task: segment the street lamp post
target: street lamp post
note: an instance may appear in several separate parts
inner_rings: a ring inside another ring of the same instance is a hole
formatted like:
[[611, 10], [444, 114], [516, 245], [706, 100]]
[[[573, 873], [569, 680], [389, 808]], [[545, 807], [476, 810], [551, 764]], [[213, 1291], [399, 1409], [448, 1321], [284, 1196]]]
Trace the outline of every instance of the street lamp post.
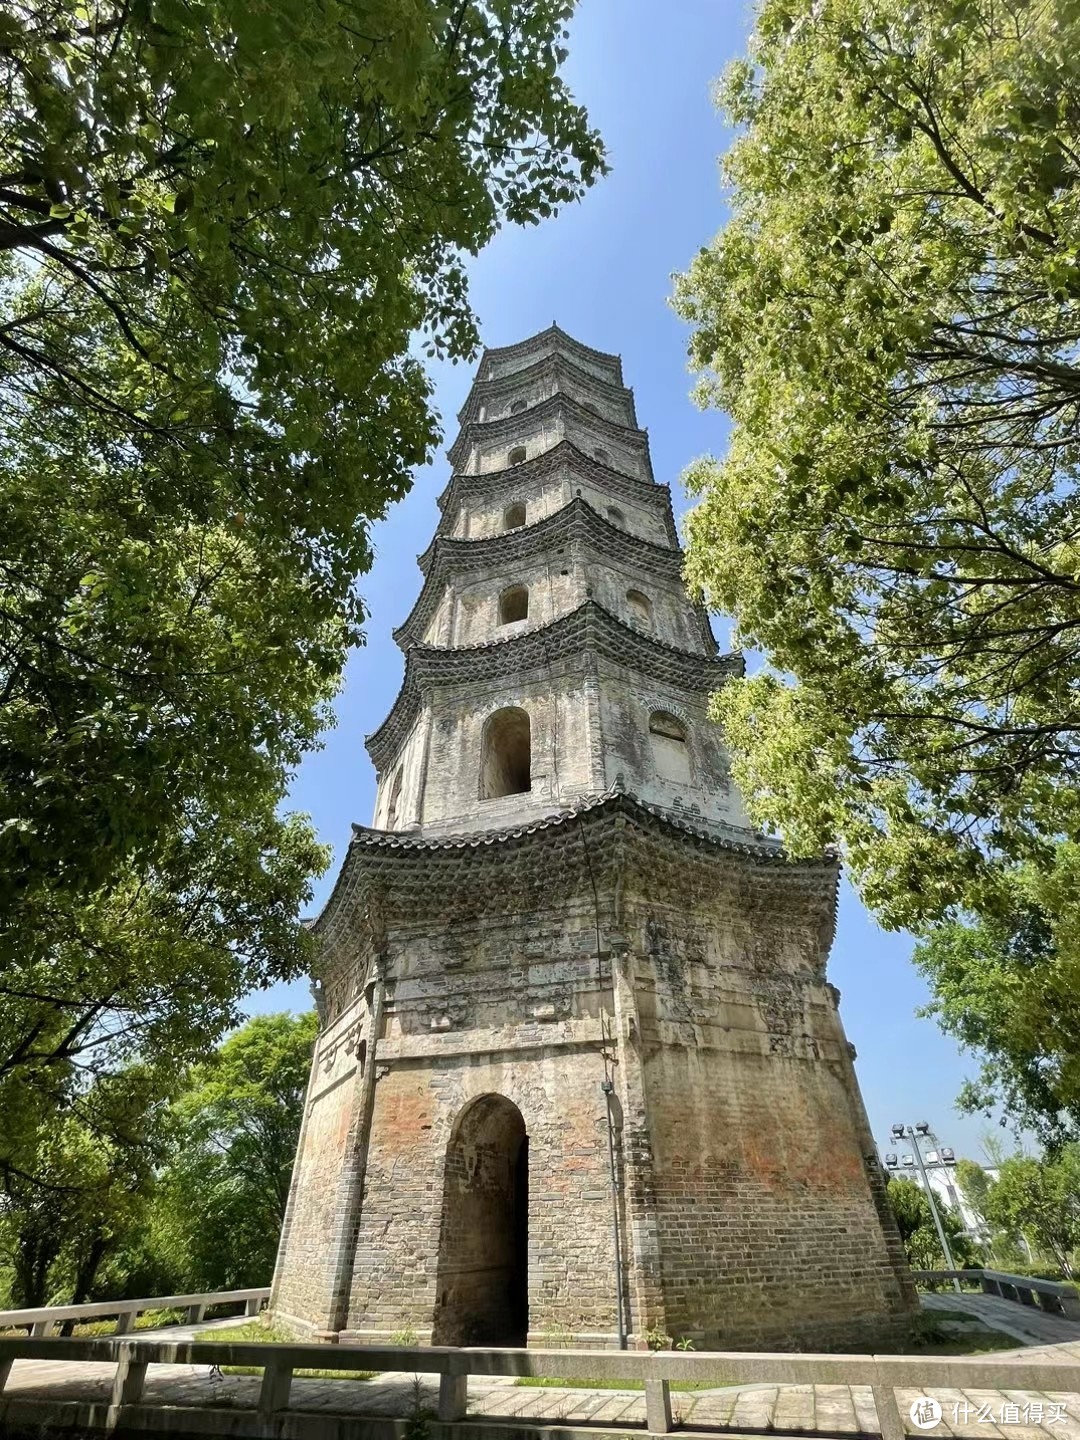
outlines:
[[[946, 1268], [955, 1271], [956, 1267], [937, 1206], [933, 1188], [930, 1183], [919, 1143], [919, 1136], [928, 1137], [930, 1133], [929, 1123], [923, 1122], [915, 1126], [899, 1124], [891, 1126], [891, 1134], [894, 1140], [907, 1139], [911, 1141], [916, 1161], [927, 1197], [933, 1220], [946, 1262]], [[952, 1281], [955, 1292], [961, 1293], [960, 1280], [954, 1276]]]

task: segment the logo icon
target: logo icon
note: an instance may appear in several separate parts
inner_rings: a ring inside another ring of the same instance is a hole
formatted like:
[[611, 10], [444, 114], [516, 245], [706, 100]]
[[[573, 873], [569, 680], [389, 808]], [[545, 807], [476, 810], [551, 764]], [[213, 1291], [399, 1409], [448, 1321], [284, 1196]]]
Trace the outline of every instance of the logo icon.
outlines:
[[930, 1397], [922, 1396], [915, 1400], [910, 1407], [910, 1417], [913, 1424], [921, 1430], [929, 1430], [938, 1425], [942, 1418], [942, 1408], [938, 1401]]

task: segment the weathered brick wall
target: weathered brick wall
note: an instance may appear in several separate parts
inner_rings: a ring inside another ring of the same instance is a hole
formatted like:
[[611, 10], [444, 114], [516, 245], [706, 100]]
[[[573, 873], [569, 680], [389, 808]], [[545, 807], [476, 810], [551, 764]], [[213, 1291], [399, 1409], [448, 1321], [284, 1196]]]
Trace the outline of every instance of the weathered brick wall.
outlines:
[[357, 1112], [360, 1046], [370, 1047], [364, 1003], [360, 997], [318, 1037], [313, 1058], [312, 1071], [290, 1198], [275, 1277], [272, 1308], [283, 1316], [318, 1327], [325, 1325], [329, 1270], [334, 1260], [331, 1244], [339, 1200], [339, 1190], [352, 1128]]
[[[385, 1019], [374, 1052], [374, 1102], [347, 1320], [348, 1334], [375, 1341], [406, 1329], [461, 1344], [470, 1307], [480, 1330], [496, 1323], [508, 1232], [499, 1230], [498, 1184], [486, 1182], [507, 1159], [476, 1145], [468, 1161], [481, 1173], [481, 1190], [463, 1198], [455, 1130], [473, 1102], [496, 1095], [517, 1109], [528, 1141], [527, 1278], [531, 1342], [613, 1343], [615, 1327], [615, 1272], [603, 1081], [605, 1053], [612, 1058], [622, 1124], [618, 1144], [630, 1328], [638, 1343], [651, 1325], [717, 1347], [863, 1344], [904, 1329], [912, 1296], [897, 1240], [865, 1162], [873, 1151], [831, 989], [822, 980], [832, 897], [825, 876], [781, 884], [768, 869], [652, 843], [633, 848], [621, 885], [603, 851], [593, 850], [594, 897], [585, 860], [573, 890], [540, 869], [525, 888], [465, 886], [449, 908], [392, 919], [386, 935], [387, 977]], [[317, 1328], [324, 1323], [335, 1176], [347, 1141], [349, 1078], [339, 1058], [314, 1089], [274, 1307]], [[620, 909], [627, 952], [615, 962], [625, 996], [616, 1006], [606, 933]], [[465, 1235], [490, 1237], [490, 1253], [465, 1241]]]
[[[553, 687], [549, 676], [541, 675], [511, 686], [496, 683], [440, 692], [436, 702], [438, 717], [431, 729], [428, 770], [444, 777], [441, 783], [425, 790], [422, 819], [425, 826], [466, 825], [482, 820], [496, 829], [509, 817], [557, 808], [561, 797], [584, 793], [594, 788], [589, 770], [589, 749], [580, 742], [589, 729], [587, 696], [581, 686]], [[491, 713], [508, 706], [520, 706], [530, 714], [532, 754], [532, 792], [500, 799], [480, 799], [480, 766], [484, 725]]]
[[[425, 760], [429, 746], [432, 718], [430, 707], [425, 706], [407, 734], [395, 760], [378, 779], [374, 811], [372, 823], [380, 828], [395, 830], [405, 829], [419, 820], [426, 772]], [[390, 825], [389, 802], [399, 772], [402, 781], [397, 801], [394, 823]]]
[[[453, 646], [473, 646], [509, 638], [525, 629], [543, 625], [574, 608], [584, 599], [582, 579], [574, 573], [569, 544], [560, 550], [515, 567], [512, 572], [494, 570], [478, 572], [459, 585], [451, 632]], [[499, 604], [501, 594], [510, 586], [525, 586], [529, 593], [527, 619], [504, 624], [500, 621]]]
[[655, 863], [640, 879], [652, 898], [631, 901], [635, 942], [629, 964], [636, 1007], [651, 1158], [650, 1201], [660, 1251], [666, 1328], [713, 1347], [859, 1344], [904, 1328], [911, 1293], [897, 1245], [889, 1245], [872, 1189], [876, 1162], [841, 1029], [824, 979], [823, 916], [765, 889], [759, 896], [717, 886], [715, 876], [685, 877], [674, 896], [662, 892]]
[[596, 432], [581, 413], [568, 407], [550, 414], [533, 416], [529, 412], [512, 418], [517, 422], [510, 436], [479, 434], [469, 451], [467, 468], [471, 474], [487, 474], [504, 470], [512, 464], [510, 456], [513, 451], [524, 449], [526, 459], [531, 459], [567, 439], [587, 456], [592, 456], [629, 477], [644, 480], [651, 479], [647, 454], [641, 446], [617, 430]]
[[482, 496], [470, 496], [468, 502], [459, 505], [450, 533], [458, 539], [479, 539], [505, 533], [505, 511], [511, 504], [520, 503], [526, 506], [526, 524], [532, 524], [555, 512], [568, 501], [566, 472], [558, 472], [554, 475], [527, 477], [524, 471], [517, 475], [512, 470]]
[[[427, 627], [425, 643], [445, 643], [457, 647], [475, 646], [509, 638], [525, 629], [545, 625], [581, 604], [589, 594], [626, 623], [642, 625], [627, 596], [630, 589], [644, 595], [651, 604], [653, 620], [651, 631], [662, 642], [696, 654], [704, 650], [699, 624], [676, 576], [645, 575], [628, 561], [600, 555], [591, 546], [566, 543], [546, 554], [508, 568], [477, 569], [458, 582], [451, 601], [444, 601]], [[499, 600], [506, 588], [519, 585], [529, 589], [528, 619], [504, 624], [500, 621]]]
[[666, 525], [657, 506], [637, 502], [634, 498], [620, 495], [616, 501], [605, 491], [591, 485], [586, 481], [573, 479], [571, 485], [572, 493], [580, 496], [607, 518], [611, 518], [609, 512], [613, 507], [622, 513], [625, 528], [628, 533], [660, 545], [670, 543]]
[[[455, 1122], [469, 1102], [490, 1094], [502, 1095], [520, 1110], [529, 1140], [528, 1276], [530, 1334], [612, 1332], [614, 1321], [614, 1264], [611, 1246], [611, 1200], [600, 1080], [604, 1071], [597, 1049], [542, 1045], [539, 1035], [527, 1049], [519, 1033], [516, 1048], [485, 1056], [482, 1039], [476, 1054], [432, 1056], [426, 1065], [392, 1058], [389, 1072], [379, 1080], [349, 1324], [349, 1331], [373, 1337], [412, 1327], [421, 1339], [429, 1339], [439, 1300], [439, 1262], [444, 1216], [445, 1160]], [[483, 1206], [468, 1218], [478, 1237], [486, 1235]]]
[[[469, 827], [481, 822], [495, 829], [506, 821], [568, 805], [579, 795], [601, 791], [622, 775], [625, 787], [646, 801], [667, 808], [682, 806], [689, 816], [694, 805], [702, 818], [736, 826], [748, 825], [741, 799], [730, 781], [728, 761], [716, 727], [707, 718], [707, 697], [656, 682], [644, 688], [637, 676], [604, 659], [591, 677], [578, 666], [561, 663], [521, 675], [513, 684], [492, 683], [440, 688], [415, 724], [397, 762], [380, 779], [374, 823], [387, 824], [387, 800], [399, 767], [403, 775], [395, 827], [399, 830], [417, 822], [440, 828]], [[533, 790], [505, 801], [480, 799], [480, 769], [484, 723], [495, 710], [512, 705], [526, 709], [531, 719]], [[667, 710], [686, 725], [690, 775], [688, 783], [664, 778], [649, 731], [649, 715], [655, 710]], [[420, 787], [424, 776], [439, 776], [438, 784], [425, 783], [421, 805]]]
[[506, 509], [516, 502], [526, 506], [526, 524], [533, 524], [561, 508], [578, 494], [603, 516], [612, 506], [622, 513], [626, 532], [660, 545], [668, 545], [670, 541], [661, 505], [640, 500], [636, 493], [614, 497], [606, 490], [573, 473], [568, 463], [553, 476], [528, 478], [525, 472], [516, 480], [513, 470], [505, 473], [485, 495], [472, 497], [459, 506], [449, 533], [460, 539], [478, 539], [504, 533]]

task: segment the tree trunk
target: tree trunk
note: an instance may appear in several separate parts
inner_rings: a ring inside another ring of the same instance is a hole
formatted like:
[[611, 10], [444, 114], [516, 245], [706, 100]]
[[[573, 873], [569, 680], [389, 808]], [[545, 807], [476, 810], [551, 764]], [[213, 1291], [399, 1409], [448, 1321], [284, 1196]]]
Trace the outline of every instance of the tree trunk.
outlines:
[[[89, 1293], [99, 1268], [109, 1249], [109, 1241], [98, 1233], [92, 1240], [79, 1266], [69, 1303], [73, 1305], [84, 1303], [89, 1297]], [[60, 1332], [61, 1336], [71, 1336], [76, 1321], [71, 1320], [63, 1322]]]
[[40, 1308], [46, 1303], [48, 1292], [48, 1272], [61, 1247], [61, 1237], [54, 1232], [40, 1233], [31, 1227], [21, 1233], [17, 1243], [14, 1266], [14, 1281], [12, 1287], [12, 1297], [18, 1308]]

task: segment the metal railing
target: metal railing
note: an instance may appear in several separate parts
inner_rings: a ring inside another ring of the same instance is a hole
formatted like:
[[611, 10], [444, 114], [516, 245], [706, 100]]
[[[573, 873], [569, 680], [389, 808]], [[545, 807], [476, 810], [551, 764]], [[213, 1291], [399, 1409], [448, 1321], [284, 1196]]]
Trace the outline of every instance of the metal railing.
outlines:
[[[5, 1400], [2, 1393], [14, 1360], [116, 1363], [107, 1412], [96, 1406], [95, 1425], [156, 1428], [151, 1412], [161, 1408], [142, 1403], [148, 1368], [159, 1364], [252, 1367], [263, 1374], [258, 1400], [244, 1434], [281, 1435], [283, 1412], [289, 1412], [294, 1372], [301, 1370], [400, 1372], [440, 1376], [438, 1419], [443, 1422], [462, 1421], [466, 1416], [468, 1379], [472, 1376], [537, 1376], [555, 1379], [645, 1382], [646, 1432], [663, 1435], [673, 1430], [670, 1384], [688, 1381], [699, 1387], [755, 1383], [784, 1385], [821, 1383], [866, 1386], [872, 1390], [882, 1440], [904, 1440], [905, 1429], [894, 1391], [901, 1387], [932, 1396], [934, 1388], [1041, 1391], [1080, 1393], [1080, 1364], [1041, 1360], [845, 1355], [475, 1349], [302, 1344], [0, 1337], [0, 1414], [28, 1416], [57, 1408], [46, 1401]], [[173, 1419], [184, 1414], [184, 1402], [168, 1400]], [[207, 1407], [200, 1404], [200, 1428], [206, 1429]], [[334, 1412], [320, 1406], [321, 1424]], [[234, 1425], [238, 1407], [231, 1403], [228, 1413]], [[543, 1428], [543, 1422], [530, 1419], [529, 1428]], [[342, 1413], [357, 1413], [344, 1403]]]
[[993, 1295], [1070, 1319], [1080, 1320], [1080, 1292], [1071, 1284], [1023, 1276], [981, 1268], [971, 1268], [958, 1270], [912, 1271], [916, 1283], [930, 1284], [956, 1280], [977, 1286], [983, 1293]]
[[32, 1337], [48, 1337], [56, 1324], [66, 1321], [87, 1321], [116, 1318], [116, 1335], [124, 1335], [131, 1331], [139, 1314], [152, 1310], [184, 1309], [186, 1324], [200, 1323], [204, 1318], [206, 1310], [213, 1306], [244, 1303], [246, 1316], [257, 1315], [263, 1302], [269, 1299], [270, 1288], [212, 1292], [28, 1309], [0, 1311], [0, 1328], [25, 1327]]

